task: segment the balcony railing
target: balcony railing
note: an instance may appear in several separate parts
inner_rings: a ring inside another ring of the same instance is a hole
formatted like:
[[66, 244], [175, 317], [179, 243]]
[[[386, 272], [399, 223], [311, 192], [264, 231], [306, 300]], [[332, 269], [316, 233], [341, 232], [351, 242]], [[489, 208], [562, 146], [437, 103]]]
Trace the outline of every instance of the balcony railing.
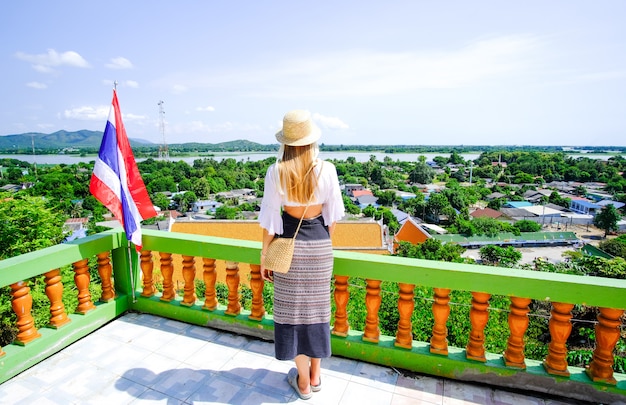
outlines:
[[[334, 282], [335, 305], [332, 346], [335, 355], [458, 380], [487, 383], [496, 386], [536, 391], [575, 399], [611, 402], [626, 400], [626, 375], [613, 372], [613, 354], [620, 335], [626, 300], [626, 280], [607, 279], [492, 267], [335, 251]], [[273, 319], [264, 312], [263, 286], [258, 263], [260, 243], [230, 239], [144, 230], [144, 249], [137, 260], [132, 258], [124, 233], [119, 229], [0, 261], [0, 287], [10, 286], [18, 333], [14, 343], [0, 349], [0, 384], [41, 361], [127, 311], [134, 310], [266, 339], [273, 340]], [[599, 307], [599, 314], [595, 328], [595, 347], [592, 360], [584, 369], [567, 364], [567, 340], [571, 332], [572, 309], [576, 305]], [[546, 358], [542, 362], [524, 358], [524, 343], [532, 300], [551, 302], [550, 341]], [[510, 297], [509, 329], [504, 353], [488, 353], [485, 349], [485, 330], [489, 315], [489, 301], [492, 294]], [[449, 347], [447, 341], [447, 323], [450, 312], [450, 292], [471, 291], [472, 298], [469, 320], [471, 327], [466, 348]], [[434, 292], [432, 308], [433, 324], [430, 342], [413, 341], [411, 318], [414, 308], [416, 286], [432, 287]], [[383, 281], [399, 283], [398, 303], [399, 320], [395, 336], [384, 336], [379, 333], [378, 312], [381, 301], [381, 285]], [[36, 329], [31, 314], [32, 298], [25, 280], [43, 274], [50, 303], [50, 326]], [[348, 324], [349, 281], [352, 277], [366, 280], [365, 308], [367, 314], [363, 332], [351, 330]], [[70, 315], [61, 301], [63, 289], [71, 287], [62, 285], [59, 268], [73, 266], [78, 305]], [[249, 284], [252, 291], [252, 305], [249, 311], [240, 308], [238, 263], [249, 263], [251, 270]], [[229, 303], [220, 306], [216, 298], [216, 261], [225, 261]], [[102, 284], [102, 294], [99, 302], [93, 302], [89, 290], [89, 260], [96, 261]], [[196, 266], [201, 266], [206, 289], [205, 297], [195, 297]], [[178, 265], [184, 275], [184, 293], [177, 295], [171, 275]], [[163, 292], [157, 292], [154, 284], [156, 269], [161, 273]]]

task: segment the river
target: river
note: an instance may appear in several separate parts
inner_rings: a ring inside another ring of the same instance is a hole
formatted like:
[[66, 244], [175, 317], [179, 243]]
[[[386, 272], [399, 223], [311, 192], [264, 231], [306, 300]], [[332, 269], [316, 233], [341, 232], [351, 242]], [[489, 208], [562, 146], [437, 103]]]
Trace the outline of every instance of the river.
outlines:
[[[354, 157], [357, 162], [365, 162], [369, 160], [371, 155], [375, 156], [378, 161], [383, 161], [385, 157], [389, 157], [394, 161], [417, 161], [420, 156], [425, 156], [427, 161], [431, 161], [437, 156], [449, 157], [451, 153], [395, 153], [373, 152], [321, 152], [319, 156], [323, 159], [330, 159], [345, 160], [349, 157]], [[0, 154], [0, 159], [15, 159], [29, 163], [44, 164], [75, 164], [81, 162], [87, 162], [95, 161], [96, 156], [79, 157], [81, 156], [58, 154], [35, 155], [17, 154]], [[259, 152], [216, 152], [210, 157], [218, 161], [228, 158], [232, 158], [238, 161], [259, 161], [276, 155], [275, 153]], [[572, 154], [568, 156], [579, 157], [583, 156], [595, 159], [606, 160], [615, 155], [586, 153], [588, 154]], [[192, 165], [195, 160], [204, 158], [207, 156], [192, 156], [190, 157], [171, 157], [170, 161], [183, 161]], [[461, 155], [466, 161], [477, 159], [481, 153], [462, 153]], [[140, 158], [137, 161], [147, 160], [144, 158]]]

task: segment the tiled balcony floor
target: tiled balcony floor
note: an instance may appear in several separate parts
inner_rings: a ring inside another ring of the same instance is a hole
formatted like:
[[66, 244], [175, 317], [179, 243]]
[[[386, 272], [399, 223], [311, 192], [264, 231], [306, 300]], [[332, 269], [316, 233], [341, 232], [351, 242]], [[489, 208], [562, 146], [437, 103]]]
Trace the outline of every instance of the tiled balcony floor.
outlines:
[[0, 404], [7, 404], [147, 404], [243, 404], [257, 405], [295, 402], [322, 405], [382, 404], [389, 405], [422, 404], [478, 404], [482, 405], [571, 404], [580, 402], [541, 397], [531, 393], [527, 395], [425, 376], [406, 376], [394, 369], [337, 357], [322, 360], [323, 389], [307, 401], [300, 400], [286, 381], [286, 375], [293, 363], [274, 360], [272, 343], [149, 315], [131, 313], [123, 316], [0, 386]]

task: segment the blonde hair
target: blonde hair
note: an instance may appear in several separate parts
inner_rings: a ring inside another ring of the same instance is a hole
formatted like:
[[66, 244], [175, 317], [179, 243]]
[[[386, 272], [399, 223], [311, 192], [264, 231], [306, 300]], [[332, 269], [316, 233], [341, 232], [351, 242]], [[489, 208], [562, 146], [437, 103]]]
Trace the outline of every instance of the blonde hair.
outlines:
[[278, 160], [276, 165], [278, 174], [281, 194], [286, 194], [289, 201], [305, 204], [309, 202], [317, 186], [317, 176], [313, 169], [314, 165], [319, 153], [319, 149], [317, 143], [307, 145], [297, 146], [281, 145]]

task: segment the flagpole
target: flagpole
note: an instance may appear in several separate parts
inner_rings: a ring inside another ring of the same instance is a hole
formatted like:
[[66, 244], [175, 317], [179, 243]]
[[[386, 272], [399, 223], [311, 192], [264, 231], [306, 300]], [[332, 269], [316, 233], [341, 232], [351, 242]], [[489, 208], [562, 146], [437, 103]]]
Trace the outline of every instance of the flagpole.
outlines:
[[129, 260], [129, 273], [131, 286], [132, 294], [132, 302], [135, 303], [137, 302], [136, 297], [135, 285], [134, 278], [135, 268], [133, 264], [133, 259], [132, 261], [133, 254], [131, 250], [131, 243], [129, 240], [127, 249]]

